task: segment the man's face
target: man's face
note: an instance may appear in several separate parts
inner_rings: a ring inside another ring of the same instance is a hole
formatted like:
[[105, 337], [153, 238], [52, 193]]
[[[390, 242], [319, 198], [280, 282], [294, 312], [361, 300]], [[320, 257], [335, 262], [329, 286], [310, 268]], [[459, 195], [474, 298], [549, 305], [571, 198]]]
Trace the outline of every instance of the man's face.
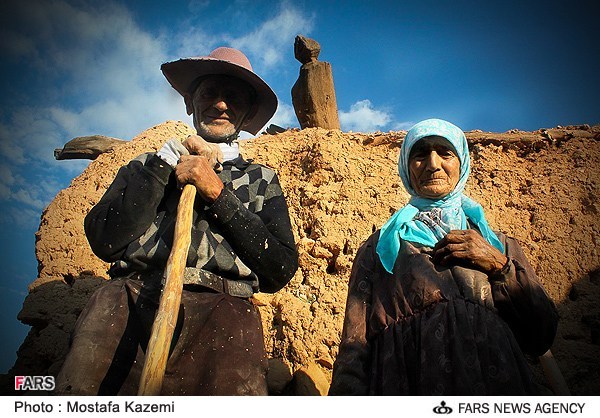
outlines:
[[187, 95], [184, 97], [187, 113], [193, 115], [194, 125], [199, 135], [209, 142], [223, 142], [232, 135], [236, 133], [251, 109], [253, 96], [251, 87], [246, 83], [234, 77], [215, 75], [206, 78], [200, 82], [192, 96]]
[[412, 147], [409, 159], [409, 169], [411, 186], [417, 194], [421, 197], [432, 199], [440, 199], [452, 192], [458, 183], [460, 176], [460, 161], [454, 149], [448, 140], [442, 137], [436, 136], [430, 136], [420, 140]]

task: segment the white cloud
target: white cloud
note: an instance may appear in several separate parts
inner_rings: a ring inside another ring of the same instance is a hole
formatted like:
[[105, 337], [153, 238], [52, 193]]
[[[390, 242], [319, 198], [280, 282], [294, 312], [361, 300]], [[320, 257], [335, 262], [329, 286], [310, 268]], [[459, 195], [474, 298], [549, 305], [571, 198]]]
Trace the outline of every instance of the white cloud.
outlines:
[[[298, 127], [298, 123], [292, 106], [282, 102], [279, 102], [278, 107], [274, 115], [267, 123], [263, 128], [266, 129], [269, 125], [274, 124], [281, 127], [286, 129], [293, 127]], [[240, 134], [240, 139], [248, 139], [256, 137], [249, 133], [242, 131]], [[263, 130], [262, 128], [258, 134], [260, 134]]]
[[26, 181], [21, 178], [11, 178], [5, 179], [4, 177], [0, 179], [0, 200], [7, 202], [19, 203], [25, 205], [30, 208], [40, 211], [45, 207], [48, 202], [46, 198], [49, 193], [55, 194], [57, 190], [58, 184], [55, 180]]
[[[0, 172], [2, 176], [0, 179], [0, 205], [2, 212], [2, 216], [0, 216], [0, 224], [12, 228], [18, 227], [35, 228], [39, 227], [40, 217], [42, 211], [61, 188], [60, 183], [54, 178], [38, 173], [33, 173], [33, 180], [28, 180], [18, 174], [13, 176], [5, 176], [6, 166], [0, 166]], [[41, 171], [38, 167], [35, 171]], [[82, 172], [80, 168], [78, 172]]]
[[35, 228], [39, 225], [40, 219], [40, 211], [32, 209], [20, 207], [19, 208], [13, 207], [9, 207], [7, 208], [3, 208], [3, 215], [0, 219], [0, 224], [8, 225], [9, 227], [14, 228], [15, 226], [31, 228]]
[[12, 124], [0, 124], [0, 156], [5, 156], [7, 160], [14, 164], [20, 164], [25, 162], [24, 152], [23, 148], [19, 146], [15, 146], [14, 136], [13, 134], [15, 130]]
[[31, 169], [34, 163], [48, 164], [53, 162], [53, 148], [61, 147], [64, 142], [65, 133], [61, 130], [56, 122], [51, 116], [49, 109], [29, 107], [24, 106], [13, 110], [9, 124], [0, 127], [0, 156], [5, 157], [9, 164]]
[[168, 119], [173, 119], [187, 121], [187, 117], [181, 96], [172, 96], [165, 90], [145, 91], [130, 89], [129, 94], [95, 102], [76, 111], [55, 107], [49, 109], [52, 121], [59, 125], [67, 134], [64, 143], [76, 136], [99, 134], [128, 140], [155, 124], [161, 123]]
[[18, 202], [23, 203], [39, 211], [41, 211], [45, 206], [42, 200], [35, 195], [39, 194], [39, 188], [34, 188], [33, 190], [19, 189], [16, 192], [12, 193], [12, 199]]
[[114, 2], [33, 1], [12, 3], [8, 8], [15, 24], [9, 24], [0, 29], [0, 47], [6, 60], [26, 63], [22, 70], [32, 73], [32, 79], [48, 80], [20, 100], [21, 105], [6, 109], [0, 124], [0, 155], [3, 164], [10, 172], [19, 174], [40, 187], [10, 185], [6, 178], [1, 181], [2, 200], [40, 211], [65, 183], [57, 177], [78, 174], [89, 162], [55, 162], [53, 154], [54, 148], [60, 148], [75, 136], [103, 134], [127, 139], [157, 123], [186, 116], [179, 102], [177, 106], [159, 69], [165, 57], [165, 48], [162, 40], [141, 29], [133, 20], [126, 8]]
[[[36, 124], [54, 124], [54, 131], [59, 130], [50, 151], [73, 137], [97, 133], [125, 138], [132, 137], [145, 128], [168, 119], [188, 120], [178, 97], [175, 102], [158, 67], [166, 60], [167, 43], [180, 42], [179, 56], [197, 55], [203, 49], [207, 52], [218, 44], [226, 43], [229, 34], [208, 35], [196, 25], [189, 25], [179, 33], [154, 37], [137, 26], [126, 8], [113, 2], [96, 3], [88, 2], [71, 4], [65, 1], [33, 1], [24, 6], [22, 2], [14, 2], [13, 13], [29, 24], [1, 30], [3, 37], [11, 40], [8, 52], [13, 58], [26, 59], [42, 73], [49, 71], [67, 80], [60, 87], [60, 93], [83, 103], [76, 108], [68, 108], [61, 104], [37, 109]], [[281, 61], [282, 51], [288, 49], [297, 33], [310, 31], [313, 22], [296, 9], [284, 4], [278, 14], [247, 35], [231, 39], [229, 44], [244, 50], [256, 66], [270, 68]], [[3, 146], [0, 152], [5, 155], [13, 152], [15, 162], [25, 163], [30, 154], [20, 148], [20, 140], [14, 139], [10, 150]], [[32, 129], [16, 122], [17, 128], [12, 137], [24, 137]], [[206, 2], [192, 1], [190, 8], [206, 7]]]
[[0, 165], [0, 182], [8, 186], [9, 186], [15, 183], [15, 178], [11, 172], [10, 168], [8, 166], [4, 165]]
[[6, 200], [10, 199], [11, 193], [11, 186], [15, 184], [15, 178], [12, 174], [10, 168], [6, 165], [2, 164], [0, 167], [0, 200]]
[[[265, 129], [272, 124], [282, 127], [286, 129], [292, 127], [298, 127], [298, 125], [294, 111], [291, 105], [285, 103], [279, 102], [277, 110], [274, 115], [260, 131], [259, 130], [258, 136]], [[246, 132], [242, 131], [239, 135], [240, 139], [248, 139], [253, 138], [256, 136]]]
[[388, 125], [392, 120], [390, 113], [385, 110], [379, 110], [374, 108], [370, 100], [366, 99], [357, 102], [353, 104], [348, 112], [339, 110], [340, 125], [341, 123], [342, 130], [348, 131], [365, 132], [371, 132], [382, 129]]
[[406, 130], [410, 129], [410, 128], [416, 123], [411, 121], [407, 121], [405, 122], [398, 122], [393, 124], [391, 128], [391, 130], [395, 131]]
[[277, 110], [273, 117], [268, 124], [274, 124], [284, 128], [295, 127], [299, 126], [296, 116], [295, 112], [292, 106], [286, 103], [280, 102]]
[[[300, 33], [307, 34], [313, 29], [313, 18], [308, 16], [288, 2], [283, 2], [280, 6], [278, 13], [267, 21], [260, 23], [252, 32], [239, 36], [235, 36], [225, 32], [208, 31], [198, 25], [196, 21], [185, 22], [176, 36], [170, 36], [169, 41], [171, 45], [175, 44], [176, 55], [180, 57], [196, 56], [208, 53], [218, 46], [227, 45], [242, 50], [248, 56], [256, 73], [263, 74], [272, 70], [283, 61], [285, 55], [291, 55], [292, 47], [295, 36]], [[208, 5], [206, 1], [191, 1], [189, 8], [200, 15], [199, 9]], [[229, 6], [233, 9], [241, 9], [249, 5], [243, 4]]]
[[34, 70], [50, 80], [42, 90], [36, 92], [36, 97], [64, 97], [68, 99], [44, 107], [43, 102], [31, 97], [29, 106], [12, 109], [9, 122], [0, 127], [0, 154], [16, 165], [38, 160], [47, 162], [53, 158], [53, 150], [74, 137], [96, 133], [127, 138], [156, 123], [185, 116], [180, 104], [175, 107], [167, 84], [159, 70], [165, 56], [165, 47], [161, 40], [138, 27], [125, 7], [113, 2], [32, 1], [28, 2], [14, 2], [10, 10], [23, 24], [0, 29], [0, 40], [4, 37], [18, 41], [13, 48], [5, 50], [12, 59], [25, 60], [29, 65], [28, 70]]
[[127, 65], [128, 61], [144, 60], [148, 55], [148, 48], [153, 42], [151, 37], [137, 28], [127, 10], [115, 2], [79, 2], [31, 0], [26, 2], [12, 1], [9, 7], [11, 18], [16, 23], [2, 29], [2, 36], [8, 38], [13, 45], [10, 51], [18, 57], [26, 59], [28, 64], [36, 66], [38, 70], [45, 74], [49, 72], [65, 72], [71, 77], [80, 77], [85, 80], [94, 80], [103, 73], [107, 66], [115, 64], [110, 58], [119, 55], [119, 51], [128, 51], [128, 55], [120, 54], [125, 59], [120, 65]]
[[281, 11], [276, 16], [260, 25], [256, 30], [244, 36], [232, 39], [230, 39], [230, 44], [235, 48], [245, 51], [251, 58], [255, 71], [260, 72], [270, 70], [282, 61], [286, 51], [290, 51], [294, 41], [295, 36], [300, 33], [308, 33], [312, 30], [313, 24], [313, 19], [307, 17], [296, 8], [288, 5], [287, 2], [282, 5]]
[[10, 193], [11, 195], [10, 187], [4, 182], [0, 182], [0, 199], [2, 200], [6, 200], [10, 199]]
[[172, 34], [168, 35], [164, 34], [163, 37], [171, 37], [170, 42], [175, 45], [174, 49], [176, 57], [189, 57], [202, 55], [206, 55], [219, 44], [220, 40], [219, 36], [206, 31], [200, 26], [189, 23], [190, 24], [183, 24], [178, 33], [174, 38]]

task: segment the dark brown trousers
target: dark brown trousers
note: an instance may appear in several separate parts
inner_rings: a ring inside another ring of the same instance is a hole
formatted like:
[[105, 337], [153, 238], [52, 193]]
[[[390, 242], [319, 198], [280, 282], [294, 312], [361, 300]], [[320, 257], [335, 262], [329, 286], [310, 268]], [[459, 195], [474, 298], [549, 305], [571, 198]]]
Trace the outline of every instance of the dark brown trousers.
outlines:
[[[255, 307], [246, 300], [225, 294], [202, 290], [194, 291], [184, 288], [178, 320], [172, 343], [161, 394], [166, 395], [267, 395], [266, 375], [267, 365], [260, 317]], [[62, 369], [57, 378], [56, 393], [63, 395], [133, 395], [137, 394], [146, 348], [157, 306], [160, 289], [156, 286], [150, 286], [138, 280], [120, 279], [110, 281], [95, 292], [77, 321], [72, 338], [71, 347]]]

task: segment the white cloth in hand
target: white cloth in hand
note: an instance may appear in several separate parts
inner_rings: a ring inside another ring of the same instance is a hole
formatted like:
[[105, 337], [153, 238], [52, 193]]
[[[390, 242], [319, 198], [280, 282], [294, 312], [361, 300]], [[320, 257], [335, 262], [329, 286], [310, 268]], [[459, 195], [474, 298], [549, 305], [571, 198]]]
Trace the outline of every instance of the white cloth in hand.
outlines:
[[157, 153], [156, 155], [174, 168], [180, 160], [181, 155], [189, 155], [188, 151], [183, 145], [180, 140], [176, 139], [172, 139], [167, 141]]

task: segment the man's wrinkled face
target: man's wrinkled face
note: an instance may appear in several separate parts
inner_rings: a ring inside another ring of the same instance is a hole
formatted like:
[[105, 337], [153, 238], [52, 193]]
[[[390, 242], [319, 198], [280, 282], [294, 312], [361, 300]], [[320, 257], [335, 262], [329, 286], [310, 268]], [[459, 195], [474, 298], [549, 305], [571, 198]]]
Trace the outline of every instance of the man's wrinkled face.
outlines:
[[196, 88], [193, 94], [184, 96], [187, 113], [193, 115], [193, 122], [198, 134], [208, 142], [223, 142], [238, 131], [252, 107], [253, 91], [247, 83], [234, 77], [219, 75], [204, 78]]
[[458, 183], [460, 176], [460, 161], [454, 148], [447, 139], [437, 136], [429, 136], [420, 140], [412, 147], [409, 159], [409, 163], [410, 183], [415, 192], [421, 197], [432, 199], [440, 199], [452, 192]]

